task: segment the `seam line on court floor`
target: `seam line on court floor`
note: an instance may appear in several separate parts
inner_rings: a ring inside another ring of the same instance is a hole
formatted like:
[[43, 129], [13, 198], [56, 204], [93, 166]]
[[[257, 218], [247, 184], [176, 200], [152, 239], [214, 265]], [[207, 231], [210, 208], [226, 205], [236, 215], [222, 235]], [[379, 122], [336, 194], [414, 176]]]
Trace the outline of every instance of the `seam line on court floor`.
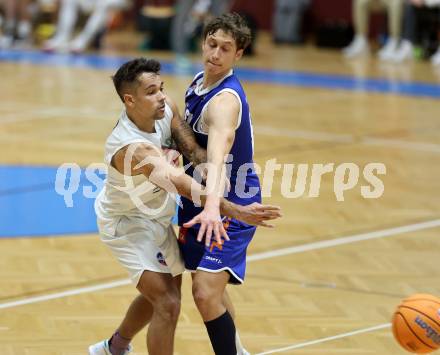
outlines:
[[[434, 220], [381, 230], [342, 237], [325, 241], [309, 243], [297, 246], [279, 249], [267, 252], [259, 253], [251, 255], [247, 258], [247, 262], [251, 262], [309, 251], [316, 250], [363, 241], [386, 237], [394, 236], [406, 233], [433, 228], [440, 227], [440, 218]], [[70, 290], [57, 293], [28, 298], [4, 303], [0, 303], [0, 309], [12, 308], [17, 306], [35, 303], [75, 295], [113, 288], [130, 284], [130, 279], [123, 279], [123, 280]]]
[[254, 125], [254, 133], [267, 136], [291, 138], [333, 143], [352, 144], [359, 144], [371, 146], [385, 147], [399, 149], [411, 150], [435, 153], [440, 153], [440, 144], [412, 141], [407, 141], [399, 139], [382, 138], [370, 136], [361, 136], [357, 137], [353, 135], [315, 131], [297, 130], [291, 130], [284, 128], [278, 128], [261, 125]]
[[[383, 138], [371, 136], [355, 136], [351, 134], [333, 133], [319, 131], [301, 130], [293, 130], [257, 124], [253, 126], [254, 133], [269, 136], [292, 138], [323, 142], [334, 143], [351, 144], [355, 143], [370, 146], [386, 147], [390, 148], [420, 151], [436, 153], [440, 153], [440, 145], [435, 143], [411, 141], [407, 141], [400, 139]], [[32, 116], [28, 114], [22, 119], [17, 119], [16, 115], [11, 119], [0, 118], [0, 125], [47, 119], [60, 119], [65, 112], [72, 116], [72, 110], [56, 109], [55, 113], [44, 117], [38, 116]], [[85, 114], [80, 111], [77, 115], [85, 118], [89, 118], [95, 114], [91, 111]], [[106, 115], [104, 120], [108, 120]], [[97, 119], [96, 115], [94, 118]]]

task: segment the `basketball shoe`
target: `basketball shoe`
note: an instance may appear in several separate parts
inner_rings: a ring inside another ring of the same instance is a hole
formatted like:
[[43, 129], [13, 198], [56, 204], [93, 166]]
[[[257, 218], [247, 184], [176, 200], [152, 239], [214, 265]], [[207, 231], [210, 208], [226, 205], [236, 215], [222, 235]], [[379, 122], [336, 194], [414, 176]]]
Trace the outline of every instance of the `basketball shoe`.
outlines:
[[[108, 340], [104, 340], [96, 344], [90, 346], [88, 350], [89, 350], [89, 355], [112, 355], [110, 351]], [[125, 355], [129, 354], [132, 350], [132, 346], [130, 344], [129, 346], [124, 353], [124, 355]]]

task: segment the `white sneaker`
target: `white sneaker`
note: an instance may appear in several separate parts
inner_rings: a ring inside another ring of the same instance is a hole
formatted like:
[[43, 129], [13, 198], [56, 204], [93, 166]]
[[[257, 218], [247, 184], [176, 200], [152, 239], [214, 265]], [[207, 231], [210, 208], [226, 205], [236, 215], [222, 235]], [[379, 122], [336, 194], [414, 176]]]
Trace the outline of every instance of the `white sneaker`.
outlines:
[[14, 41], [13, 37], [8, 35], [2, 36], [0, 34], [0, 49], [7, 49], [11, 48]]
[[414, 48], [411, 42], [407, 40], [403, 40], [399, 47], [398, 48], [391, 56], [391, 60], [395, 62], [402, 62], [404, 61], [413, 59], [413, 56]]
[[56, 36], [52, 38], [43, 43], [43, 51], [50, 52], [59, 52], [64, 53], [68, 51], [67, 38], [63, 37], [58, 37]]
[[378, 54], [379, 59], [385, 61], [392, 60], [393, 55], [394, 55], [397, 50], [398, 46], [398, 42], [396, 39], [390, 38], [386, 43], [379, 51]]
[[[89, 355], [112, 355], [109, 347], [108, 340], [104, 340], [96, 344], [89, 346], [88, 351], [89, 349]], [[132, 350], [132, 346], [130, 345], [124, 353], [124, 355], [125, 355], [129, 354]]]
[[68, 44], [68, 50], [73, 53], [77, 53], [78, 54], [84, 52], [87, 48], [89, 43], [80, 36], [79, 36], [76, 38]]
[[26, 39], [30, 37], [32, 32], [32, 27], [29, 21], [21, 21], [18, 23], [17, 30], [17, 34], [20, 39]]
[[353, 58], [366, 55], [369, 53], [369, 46], [367, 41], [365, 37], [363, 36], [359, 36], [357, 35], [350, 44], [350, 45], [346, 47], [342, 50], [343, 54], [346, 58]]
[[243, 348], [242, 347], [241, 351], [238, 352], [237, 355], [251, 355], [248, 351]]
[[440, 65], [440, 47], [433, 56], [431, 56], [430, 60], [432, 65], [436, 66]]

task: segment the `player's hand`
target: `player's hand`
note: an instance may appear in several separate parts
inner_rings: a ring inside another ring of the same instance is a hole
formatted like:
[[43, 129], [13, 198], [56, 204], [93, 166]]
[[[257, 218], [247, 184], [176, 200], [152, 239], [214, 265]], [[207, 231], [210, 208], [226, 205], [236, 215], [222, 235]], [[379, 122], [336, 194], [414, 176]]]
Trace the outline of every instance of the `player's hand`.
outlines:
[[162, 151], [164, 155], [166, 160], [172, 165], [178, 168], [180, 160], [179, 162], [179, 160], [181, 153], [176, 150], [169, 148], [162, 148]]
[[197, 237], [197, 241], [201, 242], [205, 234], [205, 245], [208, 246], [210, 245], [212, 237], [213, 236], [218, 244], [223, 244], [222, 237], [226, 240], [230, 240], [224, 228], [218, 208], [207, 206], [205, 206], [204, 210], [199, 214], [189, 221], [183, 225], [185, 228], [189, 228], [196, 224], [200, 223], [200, 228]]
[[265, 205], [258, 203], [253, 203], [246, 206], [241, 206], [239, 214], [238, 219], [248, 224], [256, 226], [261, 226], [271, 228], [275, 226], [271, 224], [265, 222], [267, 221], [272, 220], [282, 217], [281, 211], [280, 207], [276, 206], [269, 205]]

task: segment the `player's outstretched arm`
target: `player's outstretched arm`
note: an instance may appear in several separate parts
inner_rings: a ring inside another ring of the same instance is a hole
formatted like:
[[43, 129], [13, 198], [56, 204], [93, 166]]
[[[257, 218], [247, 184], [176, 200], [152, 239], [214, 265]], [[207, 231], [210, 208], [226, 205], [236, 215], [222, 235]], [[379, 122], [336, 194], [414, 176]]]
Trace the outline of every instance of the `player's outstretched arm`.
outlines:
[[[204, 188], [189, 176], [185, 174], [182, 168], [177, 168], [167, 161], [159, 149], [151, 145], [141, 143], [128, 146], [116, 153], [113, 160], [114, 166], [119, 172], [124, 173], [124, 164], [127, 164], [126, 158], [128, 153], [131, 174], [136, 175], [143, 174], [153, 183], [171, 193], [177, 193], [201, 205], [205, 205], [206, 199]], [[231, 218], [238, 219], [248, 224], [259, 226], [272, 227], [267, 222], [282, 216], [279, 207], [255, 203], [247, 206], [241, 206], [233, 203], [221, 198], [220, 203], [220, 210], [222, 214]], [[200, 230], [208, 230], [205, 221], [197, 219], [197, 215], [193, 220], [189, 221], [185, 226], [189, 227], [200, 222]], [[222, 235], [228, 241], [229, 239], [222, 225], [222, 229], [215, 231], [214, 236], [220, 244]], [[206, 236], [205, 243], [209, 246], [212, 234]], [[198, 237], [199, 242], [204, 237], [202, 232]]]
[[222, 232], [224, 229], [220, 214], [220, 200], [225, 190], [226, 172], [224, 168], [224, 160], [226, 155], [230, 152], [235, 136], [235, 131], [238, 121], [239, 107], [239, 103], [236, 97], [228, 91], [217, 95], [211, 100], [205, 113], [208, 126], [207, 165], [208, 164], [206, 183], [206, 188], [207, 194], [206, 203], [202, 212], [195, 216], [192, 222], [197, 223], [201, 223], [206, 226], [206, 230], [201, 228], [198, 235], [198, 239], [202, 238], [206, 231], [206, 239], [210, 239], [213, 230], [217, 240], [218, 231]]

